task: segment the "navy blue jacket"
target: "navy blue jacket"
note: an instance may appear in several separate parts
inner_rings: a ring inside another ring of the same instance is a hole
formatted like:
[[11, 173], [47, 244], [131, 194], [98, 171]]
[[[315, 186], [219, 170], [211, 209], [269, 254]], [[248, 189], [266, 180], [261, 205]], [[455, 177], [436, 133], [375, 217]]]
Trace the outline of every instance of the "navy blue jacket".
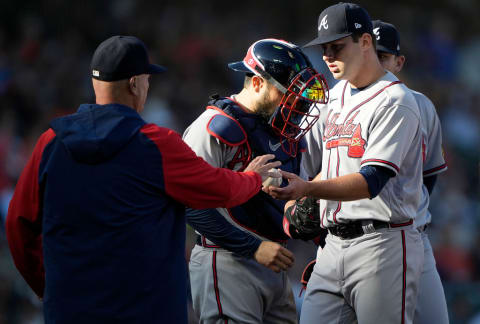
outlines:
[[[255, 173], [239, 173], [213, 168], [195, 154], [174, 131], [151, 124], [146, 124], [134, 110], [123, 105], [81, 105], [77, 113], [51, 121], [51, 128], [41, 136], [30, 159], [20, 178], [10, 205], [7, 220], [7, 238], [16, 266], [37, 295], [43, 298], [46, 323], [187, 323], [185, 243], [185, 205], [195, 208], [231, 207], [249, 200], [261, 187], [261, 177]], [[230, 189], [224, 184], [231, 183]]]

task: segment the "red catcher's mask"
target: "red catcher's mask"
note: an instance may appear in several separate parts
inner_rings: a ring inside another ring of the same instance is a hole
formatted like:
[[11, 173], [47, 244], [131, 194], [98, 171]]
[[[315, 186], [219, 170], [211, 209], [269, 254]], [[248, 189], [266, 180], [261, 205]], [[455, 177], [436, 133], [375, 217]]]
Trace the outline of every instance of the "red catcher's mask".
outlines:
[[296, 157], [298, 141], [309, 131], [319, 118], [320, 112], [317, 104], [326, 104], [328, 101], [328, 86], [324, 76], [320, 74], [314, 69], [309, 67], [299, 72], [292, 80], [288, 88], [284, 94], [279, 105], [276, 109], [269, 121], [270, 125], [281, 136], [282, 149], [288, 154]]

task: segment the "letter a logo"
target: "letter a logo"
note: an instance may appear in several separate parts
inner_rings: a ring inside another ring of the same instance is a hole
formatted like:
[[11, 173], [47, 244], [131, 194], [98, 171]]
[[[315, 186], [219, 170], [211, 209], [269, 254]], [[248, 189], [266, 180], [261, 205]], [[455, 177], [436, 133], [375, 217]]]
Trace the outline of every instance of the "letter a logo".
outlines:
[[322, 27], [325, 29], [328, 29], [328, 25], [327, 18], [328, 15], [325, 15], [322, 19], [319, 25], [318, 29], [319, 31], [323, 28]]
[[378, 28], [374, 28], [373, 31], [376, 36], [376, 40], [380, 40], [380, 30], [379, 32], [380, 27], [376, 27]]

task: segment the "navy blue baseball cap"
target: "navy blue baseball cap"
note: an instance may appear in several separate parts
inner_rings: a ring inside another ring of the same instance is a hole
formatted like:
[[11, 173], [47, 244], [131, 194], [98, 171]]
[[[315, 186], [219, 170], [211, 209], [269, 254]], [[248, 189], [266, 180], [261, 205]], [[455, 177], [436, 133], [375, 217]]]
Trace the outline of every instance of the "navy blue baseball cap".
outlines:
[[156, 74], [166, 71], [166, 68], [154, 64], [150, 64], [147, 49], [144, 43], [139, 39], [133, 36], [113, 36], [104, 41], [98, 46], [93, 55], [91, 62], [91, 68], [92, 78], [104, 81], [115, 81], [124, 79], [128, 79], [133, 76], [143, 74]]
[[358, 5], [353, 3], [345, 3], [341, 2], [331, 6], [322, 11], [318, 20], [318, 37], [304, 46], [305, 47], [324, 44], [330, 42], [355, 34], [369, 33], [373, 36], [373, 30], [371, 18], [366, 10]]
[[398, 31], [394, 25], [389, 23], [384, 22], [380, 20], [374, 20], [373, 23], [373, 31], [376, 38], [377, 45], [375, 50], [396, 55], [396, 56], [400, 55], [400, 36]]
[[298, 46], [283, 40], [270, 38], [256, 41], [249, 48], [246, 55], [242, 61], [235, 62], [227, 64], [229, 68], [235, 71], [259, 75], [271, 82], [281, 90], [286, 92], [293, 78], [301, 71], [312, 66], [308, 58]]

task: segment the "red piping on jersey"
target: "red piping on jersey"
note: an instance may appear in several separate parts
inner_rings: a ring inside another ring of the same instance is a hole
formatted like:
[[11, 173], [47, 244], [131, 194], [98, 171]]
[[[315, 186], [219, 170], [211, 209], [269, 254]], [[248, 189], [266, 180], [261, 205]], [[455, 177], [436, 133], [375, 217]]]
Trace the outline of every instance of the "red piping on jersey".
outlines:
[[366, 159], [361, 162], [361, 165], [368, 162], [377, 162], [382, 163], [388, 165], [392, 167], [398, 172], [399, 172], [399, 167], [393, 163], [391, 162], [379, 159]]
[[[333, 219], [334, 223], [338, 224], [337, 219], [336, 221], [336, 216], [339, 211], [340, 211], [342, 202], [340, 201], [339, 200], [337, 207], [337, 208], [333, 214]], [[339, 153], [339, 149], [337, 146], [337, 161], [336, 176], [339, 177], [339, 170], [340, 158]]]
[[326, 210], [326, 207], [325, 207], [322, 213], [321, 220], [321, 227], [323, 228], [327, 228], [323, 225], [323, 221]]
[[[329, 150], [328, 166], [327, 169], [327, 180], [328, 178], [330, 169], [330, 165], [331, 153], [332, 150]], [[323, 227], [323, 216], [324, 216], [326, 211], [327, 205], [326, 205], [323, 211], [322, 216], [321, 224]]]
[[343, 108], [344, 104], [344, 95], [346, 88], [346, 87], [348, 83], [348, 80], [347, 82], [346, 80], [345, 85], [342, 92], [341, 104], [341, 108]]
[[401, 323], [404, 324], [405, 322], [405, 314], [406, 284], [406, 271], [407, 267], [406, 254], [405, 233], [403, 229], [401, 232], [402, 239], [403, 259], [403, 268], [402, 289], [402, 306], [401, 319]]
[[426, 148], [425, 137], [422, 137], [422, 162], [424, 163], [426, 159]]
[[[351, 113], [366, 103], [374, 98], [382, 92], [389, 87], [393, 85], [403, 83], [400, 81], [396, 81], [392, 82], [383, 88], [378, 91], [370, 97], [366, 99], [362, 102], [360, 103], [351, 110], [349, 112], [346, 117], [345, 116], [344, 122], [347, 120]], [[343, 107], [344, 97], [346, 86], [348, 82], [347, 82], [343, 90], [342, 97], [342, 109]]]
[[327, 180], [328, 178], [330, 167], [331, 152], [331, 151], [330, 149], [329, 152], [329, 157], [327, 171]]
[[339, 224], [338, 223], [336, 219], [336, 216], [337, 214], [341, 209], [342, 202], [340, 201], [339, 200], [337, 208], [333, 214], [333, 219], [335, 224]]
[[339, 167], [340, 161], [339, 150], [337, 146], [337, 163], [336, 172], [336, 176], [339, 177]]
[[427, 170], [423, 172], [423, 176], [426, 176], [441, 170], [446, 168], [447, 166], [447, 164], [445, 163], [437, 167]]
[[272, 241], [274, 241], [278, 243], [287, 243], [287, 240], [279, 240], [271, 238], [268, 237], [261, 233], [259, 233], [256, 231], [248, 227], [241, 223], [235, 218], [231, 212], [231, 211], [228, 207], [227, 211], [232, 220], [241, 227], [246, 229], [249, 231], [254, 233], [258, 235], [266, 238]]

